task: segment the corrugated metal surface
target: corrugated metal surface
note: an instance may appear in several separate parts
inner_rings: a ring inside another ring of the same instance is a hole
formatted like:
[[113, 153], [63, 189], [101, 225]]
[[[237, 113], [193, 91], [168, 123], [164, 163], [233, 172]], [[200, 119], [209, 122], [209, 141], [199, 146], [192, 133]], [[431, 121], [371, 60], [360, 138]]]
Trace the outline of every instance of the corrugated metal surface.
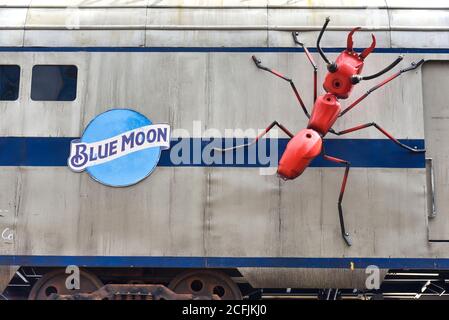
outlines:
[[[318, 32], [326, 16], [332, 17], [328, 35], [323, 40], [323, 46], [339, 46], [346, 36], [338, 30], [348, 30], [356, 24], [364, 28], [363, 34], [373, 30], [377, 32], [380, 47], [404, 47], [413, 42], [413, 47], [447, 47], [449, 43], [448, 32], [449, 7], [437, 1], [428, 1], [424, 4], [410, 3], [405, 4], [394, 1], [273, 1], [261, 0], [248, 2], [230, 1], [158, 1], [147, 0], [133, 1], [55, 1], [32, 0], [19, 2], [4, 1], [0, 2], [0, 29], [7, 30], [3, 45], [20, 46], [174, 46], [235, 46], [264, 47], [291, 46], [289, 34], [283, 31], [299, 30], [303, 32], [302, 36], [306, 43], [314, 43]], [[365, 40], [361, 39], [360, 46], [366, 46]]]
[[[32, 0], [22, 0], [22, 1], [13, 2], [17, 4], [17, 7], [11, 8], [0, 8], [0, 25], [4, 27], [2, 31], [2, 35], [0, 38], [0, 46], [23, 46], [24, 28], [26, 21], [26, 17], [28, 10], [27, 6]], [[6, 5], [13, 3], [9, 0]], [[0, 2], [0, 5], [4, 2]]]
[[[272, 268], [266, 269], [240, 268], [239, 270], [255, 288], [325, 288], [331, 284], [335, 288], [358, 288], [363, 290], [366, 286], [365, 282], [367, 275], [364, 270], [336, 269], [304, 269], [300, 270], [294, 269]], [[387, 270], [383, 270], [379, 272], [379, 281], [383, 281]]]

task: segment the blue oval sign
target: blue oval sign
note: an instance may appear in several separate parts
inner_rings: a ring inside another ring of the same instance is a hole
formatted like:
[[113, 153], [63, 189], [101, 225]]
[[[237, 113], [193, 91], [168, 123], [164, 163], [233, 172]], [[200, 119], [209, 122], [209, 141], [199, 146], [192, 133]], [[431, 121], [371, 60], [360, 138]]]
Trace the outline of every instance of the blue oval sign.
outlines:
[[101, 183], [109, 186], [120, 187], [132, 185], [142, 180], [151, 174], [157, 165], [160, 157], [161, 149], [168, 149], [170, 145], [170, 128], [168, 124], [154, 124], [143, 115], [135, 111], [127, 109], [113, 109], [99, 115], [88, 124], [81, 138], [72, 141], [70, 155], [68, 162], [69, 167], [76, 172], [87, 171], [92, 178]]

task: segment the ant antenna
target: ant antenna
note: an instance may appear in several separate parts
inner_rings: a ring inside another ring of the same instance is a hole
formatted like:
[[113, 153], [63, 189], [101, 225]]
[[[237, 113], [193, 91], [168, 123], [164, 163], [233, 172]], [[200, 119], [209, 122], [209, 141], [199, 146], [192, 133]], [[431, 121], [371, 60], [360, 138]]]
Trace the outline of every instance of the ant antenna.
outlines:
[[337, 66], [334, 61], [331, 63], [326, 56], [322, 50], [320, 46], [320, 42], [324, 32], [327, 26], [330, 21], [330, 17], [326, 17], [325, 22], [321, 30], [317, 40], [317, 49], [320, 55], [325, 62], [326, 62], [328, 71], [332, 73], [336, 72], [337, 70]]
[[404, 56], [402, 55], [400, 55], [399, 57], [388, 66], [380, 71], [374, 74], [369, 76], [365, 76], [355, 75], [351, 77], [351, 80], [352, 84], [356, 84], [363, 80], [370, 80], [378, 77], [382, 75], [387, 72], [393, 68], [402, 60]]

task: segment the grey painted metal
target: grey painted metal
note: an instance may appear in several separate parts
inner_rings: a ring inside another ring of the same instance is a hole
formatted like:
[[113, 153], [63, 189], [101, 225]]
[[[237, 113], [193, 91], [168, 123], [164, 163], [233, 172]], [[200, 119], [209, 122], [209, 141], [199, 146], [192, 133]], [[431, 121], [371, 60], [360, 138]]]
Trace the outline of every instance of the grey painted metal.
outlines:
[[[4, 115], [0, 120], [0, 134], [7, 136], [79, 136], [86, 125], [94, 116], [114, 106], [128, 106], [146, 114], [157, 123], [169, 120], [175, 129], [186, 129], [192, 132], [194, 120], [201, 121], [202, 135], [210, 135], [203, 130], [213, 127], [223, 133], [228, 129], [264, 129], [272, 120], [277, 120], [295, 132], [306, 126], [307, 120], [299, 109], [290, 87], [285, 83], [266, 73], [262, 73], [253, 65], [250, 53], [221, 53], [93, 52], [31, 52], [15, 53], [1, 52], [0, 57], [4, 63], [19, 64], [22, 68], [22, 77], [19, 101], [0, 101], [0, 109]], [[420, 70], [397, 79], [387, 87], [371, 95], [363, 104], [340, 119], [334, 128], [340, 130], [375, 120], [398, 138], [424, 138]], [[76, 64], [79, 70], [77, 96], [75, 102], [34, 101], [30, 99], [30, 82], [32, 66], [36, 64]], [[261, 53], [257, 55], [267, 64], [284, 72], [294, 79], [309, 108], [312, 104], [312, 70], [302, 53]], [[364, 70], [371, 74], [395, 59], [397, 54], [372, 54]], [[340, 138], [385, 138], [381, 133], [367, 129]], [[359, 85], [354, 93], [354, 98], [367, 90], [375, 82], [366, 82]], [[403, 65], [419, 59], [422, 55], [406, 55]], [[318, 61], [320, 75], [325, 73], [325, 65]], [[337, 54], [328, 54], [332, 60]], [[438, 55], [441, 60], [447, 55]]]
[[[366, 280], [368, 275], [364, 269], [298, 269], [276, 268], [240, 268], [239, 270], [246, 279], [256, 288], [327, 288], [331, 283], [333, 288], [354, 288], [362, 290], [366, 290]], [[379, 281], [382, 282], [387, 272], [385, 269], [379, 269]]]
[[[296, 257], [413, 257], [446, 256], [449, 249], [447, 245], [428, 246], [426, 228], [425, 174], [420, 169], [354, 169], [345, 199], [347, 223], [355, 239], [353, 247], [349, 248], [341, 241], [335, 204], [342, 173], [338, 168], [308, 170], [300, 180], [282, 184], [275, 176], [259, 176], [257, 170], [192, 168], [188, 169], [158, 168], [150, 178], [135, 186], [124, 189], [113, 189], [101, 186], [86, 175], [76, 175], [63, 168], [30, 168], [6, 168], [0, 173], [3, 180], [8, 175], [16, 175], [20, 185], [16, 187], [20, 199], [18, 216], [14, 225], [8, 225], [15, 233], [13, 254], [82, 255], [157, 255]], [[6, 245], [1, 243], [2, 254]]]
[[[287, 31], [300, 30], [306, 43], [314, 44], [318, 32], [326, 15], [333, 17], [328, 36], [323, 39], [323, 46], [338, 46], [345, 37], [345, 33], [355, 25], [360, 25], [364, 28], [363, 33], [375, 31], [378, 35], [380, 47], [404, 47], [413, 42], [415, 47], [449, 47], [448, 28], [449, 8], [436, 1], [425, 2], [425, 6], [414, 1], [405, 6], [399, 2], [379, 0], [375, 1], [274, 1], [260, 0], [248, 2], [230, 1], [224, 4], [220, 1], [162, 1], [142, 0], [130, 2], [105, 0], [92, 2], [79, 0], [54, 1], [34, 0], [16, 2], [3, 0], [0, 4], [0, 28], [3, 32], [1, 45], [54, 46], [234, 46], [292, 46]], [[369, 37], [360, 38], [363, 46]]]
[[[24, 28], [26, 21], [26, 17], [28, 9], [25, 5], [24, 7], [13, 8], [9, 9], [0, 9], [0, 25], [16, 28], [11, 30], [2, 30], [0, 40], [0, 46], [23, 46]], [[31, 0], [23, 1], [24, 4], [28, 4]]]
[[[65, 168], [3, 167], [0, 171], [0, 229], [9, 228], [14, 231], [14, 241], [0, 241], [0, 254], [239, 256], [283, 257], [448, 257], [448, 244], [427, 242], [427, 213], [426, 174], [424, 169], [352, 169], [344, 203], [347, 224], [354, 237], [354, 246], [348, 249], [341, 240], [336, 205], [343, 168], [310, 168], [296, 181], [284, 182], [273, 176], [261, 176], [256, 168], [158, 168], [146, 181], [125, 189], [112, 189], [96, 183], [85, 174], [76, 174]], [[78, 136], [94, 116], [112, 107], [129, 107], [145, 114], [155, 122], [170, 122], [176, 136], [183, 135], [183, 128], [191, 133], [196, 120], [202, 131], [194, 136], [214, 136], [218, 130], [241, 128], [234, 136], [243, 136], [246, 128], [261, 129], [275, 119], [295, 132], [307, 124], [288, 85], [255, 68], [248, 53], [71, 52], [0, 52], [1, 62], [18, 64], [22, 67], [19, 101], [0, 103], [0, 135], [5, 136]], [[125, 17], [113, 12], [106, 2], [98, 2], [99, 7], [82, 9], [82, 24], [87, 26], [154, 25], [240, 25], [246, 23], [259, 26], [265, 30], [242, 31], [210, 30], [113, 30], [12, 30], [0, 32], [23, 32], [15, 40], [8, 36], [0, 39], [4, 46], [292, 46], [290, 33], [269, 30], [268, 26], [283, 28], [292, 24], [299, 28], [321, 25], [323, 16], [337, 12], [334, 27], [342, 28], [359, 22], [366, 26], [365, 18], [387, 30], [376, 33], [380, 48], [401, 45], [389, 38], [390, 10], [381, 10], [377, 18], [371, 17], [372, 9], [352, 8], [348, 20], [343, 19], [344, 10], [339, 7], [313, 10], [300, 8], [285, 9], [285, 1], [270, 1], [268, 9], [262, 9], [267, 2], [253, 6], [245, 19], [234, 8], [206, 7], [199, 9], [160, 8], [149, 1], [137, 2], [125, 10]], [[372, 95], [337, 123], [335, 129], [339, 130], [374, 120], [398, 138], [424, 138], [432, 149], [433, 133], [424, 135], [424, 118], [421, 70], [406, 74]], [[77, 64], [79, 72], [77, 99], [72, 102], [52, 102], [30, 101], [30, 82], [32, 65], [45, 64]], [[293, 77], [309, 108], [312, 103], [312, 70], [303, 53], [259, 53], [263, 62]], [[5, 17], [16, 9], [18, 25], [62, 25], [65, 12], [63, 8], [51, 9], [38, 6], [52, 6], [48, 1], [32, 1], [32, 8], [0, 9], [0, 17]], [[423, 38], [414, 43], [410, 33], [402, 31], [407, 47], [422, 46], [449, 47], [442, 32], [422, 32]], [[372, 54], [367, 60], [365, 73], [373, 73], [396, 58], [396, 54]], [[245, 270], [245, 275], [262, 286], [264, 282], [274, 284], [271, 270]], [[356, 286], [355, 273], [344, 270], [329, 278], [329, 288], [334, 283]], [[424, 91], [436, 113], [444, 113], [444, 105], [431, 99], [442, 99], [444, 90], [430, 89]], [[448, 228], [449, 218], [442, 214], [431, 221], [431, 234], [437, 236]], [[343, 46], [347, 32], [333, 31], [326, 35], [325, 46]], [[447, 76], [442, 67], [425, 67], [425, 76], [444, 84]], [[410, 54], [403, 60], [404, 65], [421, 58], [448, 60], [447, 54]], [[379, 132], [367, 129], [340, 138], [384, 138]], [[305, 285], [306, 271], [298, 270], [298, 277], [279, 276]], [[316, 42], [316, 31], [301, 34], [310, 47]], [[354, 98], [371, 86], [373, 82], [359, 84], [354, 93]], [[367, 32], [357, 36], [357, 46], [368, 46]], [[321, 78], [326, 68], [315, 53]], [[162, 1], [159, 6], [177, 6], [175, 1]], [[436, 191], [440, 190], [438, 179], [445, 175], [437, 170]], [[356, 6], [367, 5], [362, 1], [350, 1]], [[277, 286], [289, 286], [287, 281], [278, 281]], [[119, 0], [116, 6], [128, 6]], [[305, 5], [302, 0], [293, 5]]]
[[429, 237], [434, 240], [449, 240], [449, 200], [448, 196], [449, 190], [449, 167], [448, 163], [449, 155], [449, 147], [446, 140], [449, 133], [449, 103], [447, 99], [447, 77], [449, 70], [449, 63], [446, 61], [430, 61], [425, 64], [423, 70], [423, 84], [425, 129], [427, 153], [427, 156], [433, 158], [433, 165], [435, 173], [435, 206], [438, 213], [436, 218], [429, 220], [429, 226], [430, 230]]
[[[113, 189], [100, 185], [84, 174], [76, 174], [65, 168], [5, 167], [0, 171], [1, 207], [6, 213], [1, 220], [1, 227], [14, 229], [15, 239], [12, 244], [1, 243], [2, 253], [65, 255], [154, 255], [308, 257], [447, 257], [448, 245], [427, 243], [426, 218], [426, 175], [424, 169], [352, 169], [344, 203], [348, 226], [355, 239], [354, 247], [349, 248], [341, 241], [336, 208], [336, 201], [343, 172], [340, 168], [310, 168], [299, 180], [284, 182], [273, 176], [261, 176], [257, 169], [231, 168], [158, 168], [150, 178], [128, 189]], [[26, 53], [0, 53], [1, 60], [22, 65], [22, 79], [30, 79], [32, 66], [37, 63], [75, 63], [79, 69], [79, 85], [77, 99], [73, 102], [39, 102], [29, 100], [29, 81], [22, 81], [19, 101], [0, 103], [3, 114], [0, 133], [5, 136], [78, 136], [94, 116], [112, 107], [129, 107], [148, 115], [155, 123], [168, 121], [180, 136], [180, 128], [192, 132], [193, 122], [199, 119], [202, 132], [195, 136], [214, 136], [213, 127], [223, 133], [225, 129], [262, 129], [275, 118], [295, 132], [306, 125], [306, 119], [299, 109], [289, 87], [284, 83], [256, 69], [247, 53]], [[424, 138], [420, 71], [410, 73], [373, 95], [357, 109], [348, 114], [335, 128], [340, 129], [375, 120], [399, 138]], [[293, 76], [308, 105], [312, 104], [311, 77], [305, 71], [310, 67], [302, 54], [286, 53], [264, 53], [259, 56], [266, 63]], [[365, 71], [369, 73], [395, 58], [393, 54], [373, 54]], [[348, 135], [344, 138], [384, 138], [373, 129]], [[355, 95], [363, 93], [371, 84], [367, 83], [356, 88]], [[419, 59], [419, 55], [407, 56], [405, 63]], [[353, 284], [353, 273], [347, 273], [348, 286]], [[256, 275], [263, 282], [263, 270]], [[335, 282], [344, 276], [337, 272]]]
[[[99, 0], [95, 1], [77, 0], [61, 0], [57, 2], [50, 0], [32, 0], [32, 7], [49, 8], [61, 8], [69, 6], [77, 6], [83, 8], [114, 8], [118, 9], [131, 7], [142, 8], [148, 7], [169, 8], [202, 8], [206, 7], [229, 8], [274, 8], [278, 7], [307, 8], [314, 8], [316, 9], [342, 7], [347, 9], [372, 8], [386, 9], [390, 8], [415, 9], [442, 9], [447, 8], [442, 0], [429, 0], [424, 3], [418, 0], [412, 0], [405, 2], [402, 0], [336, 0], [297, 0], [293, 1], [289, 0], [255, 0], [243, 2], [239, 0], [227, 0], [226, 2], [214, 0], [185, 0], [181, 1], [177, 0], [136, 0], [132, 1], [122, 0]], [[1, 0], [0, 6], [5, 7], [18, 7], [27, 6], [31, 0]]]

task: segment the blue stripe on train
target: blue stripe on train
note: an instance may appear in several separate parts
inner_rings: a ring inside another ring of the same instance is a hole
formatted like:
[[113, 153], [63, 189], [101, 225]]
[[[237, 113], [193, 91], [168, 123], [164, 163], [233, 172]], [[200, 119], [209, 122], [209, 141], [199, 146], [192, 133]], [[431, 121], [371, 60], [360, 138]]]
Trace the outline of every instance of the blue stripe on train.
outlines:
[[[325, 139], [324, 145], [327, 154], [350, 161], [353, 167], [407, 168], [425, 168], [425, 157], [423, 153], [413, 153], [399, 147], [390, 140], [386, 139]], [[0, 137], [0, 166], [66, 166], [70, 150], [70, 141], [76, 138], [62, 137]], [[207, 139], [193, 138], [187, 140], [185, 152], [189, 152], [191, 161], [187, 163], [177, 163], [170, 155], [170, 149], [162, 151], [159, 166], [201, 166], [224, 167], [262, 167], [270, 165], [263, 159], [258, 159], [254, 162], [246, 155], [242, 163], [226, 163], [226, 157], [230, 157], [229, 153], [219, 155], [222, 163], [208, 164], [201, 159], [194, 161], [194, 145], [200, 145], [202, 151], [211, 141]], [[313, 161], [311, 167], [340, 167], [337, 163], [327, 161], [320, 157]], [[424, 149], [424, 140], [419, 139], [401, 140], [401, 142]], [[278, 139], [278, 160], [281, 156], [289, 139]], [[266, 154], [270, 154], [270, 138], [259, 141], [259, 148], [261, 142], [266, 144]], [[172, 139], [171, 149], [181, 141]], [[234, 139], [233, 145], [243, 143]], [[222, 140], [227, 146], [230, 141]], [[234, 160], [236, 155], [234, 150]]]
[[33, 266], [45, 266], [50, 267], [74, 265], [89, 267], [153, 267], [176, 268], [233, 268], [246, 267], [295, 268], [350, 268], [352, 263], [355, 268], [359, 269], [374, 265], [382, 269], [449, 269], [449, 258], [377, 258], [359, 257], [329, 258], [307, 257], [195, 257], [191, 256], [187, 257], [177, 256], [57, 256], [35, 255], [0, 255], [0, 265]]
[[[5, 47], [0, 47], [0, 52], [194, 52], [198, 53], [205, 52], [236, 52], [245, 53], [268, 52], [304, 52], [303, 48], [291, 47], [15, 47], [7, 46]], [[373, 51], [377, 53], [414, 54], [449, 54], [449, 48], [377, 48]], [[323, 51], [331, 53], [339, 53], [347, 48], [343, 47], [330, 47], [328, 48], [323, 48]], [[317, 52], [317, 48], [311, 47], [308, 49], [312, 52]], [[365, 48], [355, 48], [355, 51], [360, 52]]]

